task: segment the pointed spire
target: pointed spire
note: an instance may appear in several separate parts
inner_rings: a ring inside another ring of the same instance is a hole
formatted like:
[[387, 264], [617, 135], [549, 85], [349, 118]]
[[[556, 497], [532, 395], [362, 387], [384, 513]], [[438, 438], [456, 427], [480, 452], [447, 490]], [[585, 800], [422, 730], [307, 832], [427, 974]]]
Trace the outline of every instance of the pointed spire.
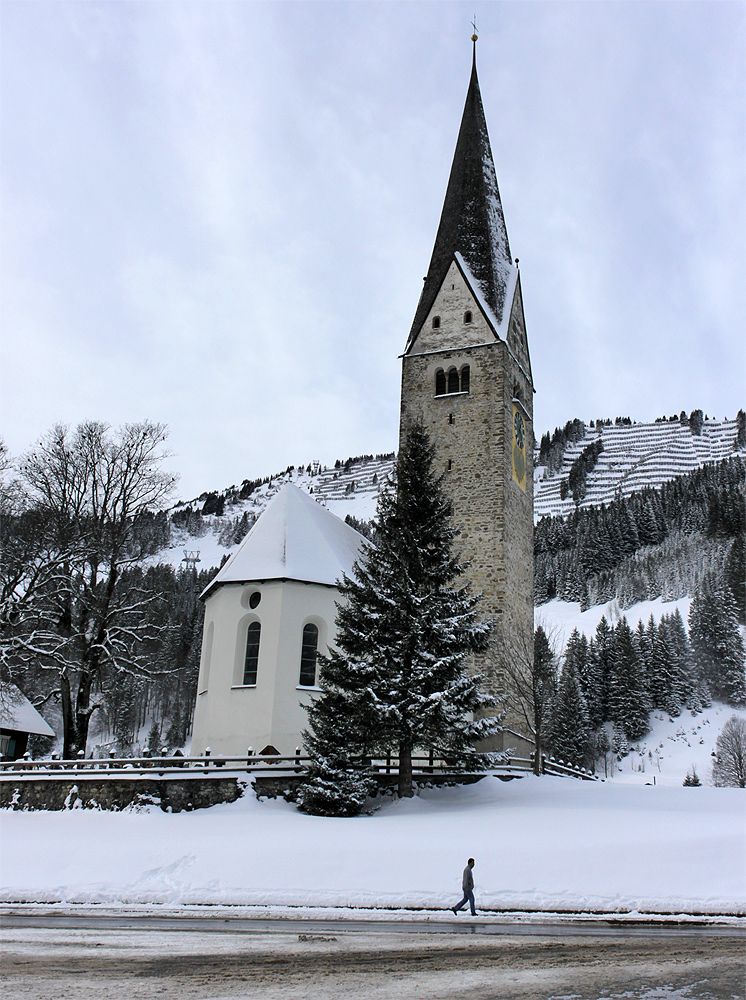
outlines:
[[502, 319], [507, 285], [512, 267], [510, 250], [476, 70], [476, 41], [473, 35], [474, 50], [471, 77], [443, 208], [431, 260], [409, 338], [410, 347], [424, 323], [456, 252], [461, 254], [479, 285], [484, 299], [499, 323]]

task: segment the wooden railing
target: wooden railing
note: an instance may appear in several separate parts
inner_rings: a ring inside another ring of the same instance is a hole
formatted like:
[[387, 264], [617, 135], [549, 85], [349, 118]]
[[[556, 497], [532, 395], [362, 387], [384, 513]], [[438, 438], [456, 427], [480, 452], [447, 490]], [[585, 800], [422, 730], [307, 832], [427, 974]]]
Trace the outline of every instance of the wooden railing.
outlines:
[[[70, 776], [109, 778], [156, 777], [200, 777], [210, 774], [226, 776], [230, 774], [300, 774], [310, 760], [297, 749], [293, 756], [248, 754], [234, 757], [213, 756], [209, 751], [201, 756], [166, 755], [129, 758], [111, 756], [98, 759], [85, 758], [82, 754], [71, 760], [55, 757], [33, 761], [28, 754], [16, 761], [0, 761], [0, 780], [9, 779]], [[470, 768], [468, 759], [457, 764], [434, 751], [426, 756], [412, 757], [412, 773], [418, 777], [433, 775], [458, 777], [467, 775], [488, 774], [508, 777], [533, 772], [534, 757], [511, 757], [492, 766]], [[542, 773], [572, 777], [585, 780], [598, 780], [591, 772], [564, 762], [542, 756]], [[366, 764], [375, 774], [398, 775], [399, 762], [396, 756], [369, 759]]]

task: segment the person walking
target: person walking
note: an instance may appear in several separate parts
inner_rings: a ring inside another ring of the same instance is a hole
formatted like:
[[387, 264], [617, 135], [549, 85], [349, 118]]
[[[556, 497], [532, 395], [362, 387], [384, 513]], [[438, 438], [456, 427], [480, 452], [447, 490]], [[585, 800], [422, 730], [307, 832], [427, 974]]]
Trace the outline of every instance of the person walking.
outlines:
[[474, 892], [474, 882], [472, 870], [475, 864], [475, 860], [469, 857], [467, 865], [463, 871], [462, 880], [463, 898], [459, 903], [451, 908], [455, 914], [465, 906], [467, 902], [470, 904], [471, 915], [476, 915]]

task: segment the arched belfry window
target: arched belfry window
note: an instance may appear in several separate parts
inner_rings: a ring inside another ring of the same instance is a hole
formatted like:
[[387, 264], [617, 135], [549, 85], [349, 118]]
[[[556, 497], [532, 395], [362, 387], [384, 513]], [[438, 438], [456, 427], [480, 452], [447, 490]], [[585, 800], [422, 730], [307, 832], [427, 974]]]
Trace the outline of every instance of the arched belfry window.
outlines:
[[466, 393], [470, 392], [470, 369], [469, 365], [464, 365], [461, 370], [461, 392]]
[[467, 310], [464, 315], [464, 324], [468, 324], [472, 323], [472, 312], [469, 310]]
[[319, 631], [315, 624], [309, 623], [303, 627], [299, 682], [300, 686], [315, 686], [316, 680], [316, 667]]
[[432, 320], [432, 329], [436, 329], [440, 328], [440, 316], [434, 316]]
[[254, 621], [249, 624], [247, 632], [246, 648], [244, 666], [243, 685], [255, 685], [257, 681], [257, 674], [261, 627], [260, 622]]
[[448, 373], [448, 386], [447, 390], [449, 394], [459, 392], [459, 375], [456, 368], [452, 367]]
[[435, 395], [444, 395], [446, 392], [446, 376], [443, 369], [437, 369], [435, 376]]

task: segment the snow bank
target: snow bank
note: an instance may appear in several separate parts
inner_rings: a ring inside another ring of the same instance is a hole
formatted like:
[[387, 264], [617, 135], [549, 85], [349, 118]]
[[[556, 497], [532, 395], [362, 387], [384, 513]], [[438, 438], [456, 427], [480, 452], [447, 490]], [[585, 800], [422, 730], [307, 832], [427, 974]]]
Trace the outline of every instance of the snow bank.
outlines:
[[257, 801], [250, 791], [238, 802], [192, 813], [166, 814], [157, 809], [120, 814], [77, 810], [61, 813], [2, 813], [2, 902], [261, 905], [443, 909], [459, 898], [460, 876], [467, 857], [476, 857], [477, 906], [484, 910], [519, 910], [736, 914], [746, 912], [744, 823], [746, 794], [739, 789], [665, 787], [527, 776], [507, 783], [490, 777], [473, 786], [426, 791], [410, 801], [389, 801], [373, 815], [349, 819], [310, 818], [283, 801]]

